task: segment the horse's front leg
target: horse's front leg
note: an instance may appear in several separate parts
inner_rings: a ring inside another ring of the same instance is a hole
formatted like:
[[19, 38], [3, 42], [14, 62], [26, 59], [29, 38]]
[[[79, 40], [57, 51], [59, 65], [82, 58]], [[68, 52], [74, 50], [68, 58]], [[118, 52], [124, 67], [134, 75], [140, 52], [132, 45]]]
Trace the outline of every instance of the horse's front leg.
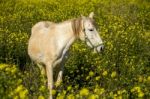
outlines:
[[61, 68], [58, 72], [56, 83], [55, 86], [56, 84], [56, 88], [57, 87], [61, 84], [63, 75], [64, 68], [65, 67], [61, 65]]
[[53, 67], [51, 62], [47, 62], [49, 63], [46, 63], [46, 70], [48, 81], [48, 86], [50, 94], [50, 95], [49, 99], [52, 99], [52, 95], [53, 83]]
[[68, 57], [68, 52], [66, 52], [62, 58], [62, 60], [60, 64], [60, 66], [57, 77], [56, 83], [56, 87], [60, 85], [62, 81], [63, 74], [64, 70], [64, 66], [65, 62]]

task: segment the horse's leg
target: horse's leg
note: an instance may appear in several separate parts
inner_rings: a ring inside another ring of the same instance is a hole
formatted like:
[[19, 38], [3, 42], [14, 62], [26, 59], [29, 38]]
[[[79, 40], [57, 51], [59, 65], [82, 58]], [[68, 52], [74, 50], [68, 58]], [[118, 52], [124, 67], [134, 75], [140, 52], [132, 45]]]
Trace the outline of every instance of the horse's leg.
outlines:
[[68, 56], [68, 52], [67, 51], [63, 57], [62, 58], [62, 62], [61, 60], [60, 67], [58, 73], [56, 82], [56, 86], [59, 86], [61, 84], [63, 75], [64, 67], [65, 62]]
[[54, 73], [53, 71], [54, 78], [54, 82], [56, 82], [58, 73], [60, 70], [60, 64], [58, 64], [54, 67], [53, 68]]
[[61, 66], [58, 72], [57, 77], [56, 83], [56, 87], [60, 85], [62, 81], [62, 78], [64, 69], [64, 65], [62, 65], [62, 63], [64, 63], [63, 61], [61, 64], [60, 66]]
[[53, 67], [51, 62], [48, 62], [46, 65], [46, 70], [48, 81], [48, 87], [50, 92], [50, 96], [49, 99], [52, 99], [52, 95], [53, 83]]

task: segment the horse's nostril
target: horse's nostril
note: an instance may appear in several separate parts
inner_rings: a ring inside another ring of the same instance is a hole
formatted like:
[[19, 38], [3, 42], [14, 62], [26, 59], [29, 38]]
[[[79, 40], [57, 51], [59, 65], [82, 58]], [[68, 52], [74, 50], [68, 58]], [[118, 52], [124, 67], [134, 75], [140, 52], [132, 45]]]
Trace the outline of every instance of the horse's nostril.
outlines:
[[101, 45], [100, 50], [102, 51], [104, 49], [104, 45]]
[[99, 46], [95, 49], [99, 52], [100, 52], [104, 49], [104, 45], [101, 45]]

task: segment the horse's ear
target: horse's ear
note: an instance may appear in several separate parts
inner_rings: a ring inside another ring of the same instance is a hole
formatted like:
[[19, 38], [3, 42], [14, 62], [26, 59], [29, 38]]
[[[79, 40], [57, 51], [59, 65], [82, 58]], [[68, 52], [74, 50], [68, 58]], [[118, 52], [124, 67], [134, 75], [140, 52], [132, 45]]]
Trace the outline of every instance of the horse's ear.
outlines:
[[92, 12], [89, 14], [89, 18], [93, 18], [94, 14], [94, 12]]

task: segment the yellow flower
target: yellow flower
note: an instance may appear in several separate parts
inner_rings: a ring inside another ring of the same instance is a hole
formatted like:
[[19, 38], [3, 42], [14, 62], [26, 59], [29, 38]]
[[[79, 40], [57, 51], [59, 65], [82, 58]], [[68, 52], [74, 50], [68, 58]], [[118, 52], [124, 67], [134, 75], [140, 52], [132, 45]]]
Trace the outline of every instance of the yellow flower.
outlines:
[[111, 75], [112, 78], [116, 77], [116, 73], [117, 75], [116, 71], [113, 71]]
[[104, 90], [106, 89], [102, 88], [101, 87], [99, 95], [100, 94], [102, 94], [106, 91]]
[[141, 92], [141, 88], [138, 86], [134, 87], [131, 89], [131, 92], [139, 92], [137, 93]]
[[133, 88], [129, 91], [134, 92], [136, 90]]
[[144, 95], [144, 93], [143, 92], [139, 92], [138, 95], [138, 97], [143, 97]]
[[66, 90], [63, 90], [63, 94], [65, 95], [66, 94]]
[[46, 99], [44, 97], [40, 95], [38, 98], [39, 99]]
[[117, 94], [120, 95], [121, 93], [120, 89], [119, 91], [118, 89]]
[[89, 74], [89, 76], [92, 76], [90, 77], [94, 76], [94, 72], [92, 71], [90, 71]]
[[96, 81], [100, 79], [100, 76], [97, 76], [95, 79]]
[[23, 90], [23, 85], [19, 85], [15, 90], [16, 93], [21, 92], [19, 91]]
[[141, 92], [141, 88], [137, 86], [138, 87], [134, 87], [137, 92]]
[[64, 99], [64, 95], [61, 95], [56, 98], [58, 99]]
[[141, 82], [143, 81], [143, 77], [141, 76], [139, 76], [138, 81]]
[[105, 89], [103, 88], [96, 88], [95, 87], [94, 92], [99, 94], [100, 95], [104, 93], [105, 91]]
[[19, 96], [14, 96], [13, 99], [19, 99]]
[[28, 91], [26, 90], [21, 91], [19, 93], [20, 99], [25, 99], [27, 97]]
[[22, 83], [22, 79], [18, 79], [17, 84], [21, 84]]
[[94, 91], [96, 93], [100, 93], [100, 90], [97, 88], [95, 88]]
[[93, 94], [89, 96], [88, 99], [97, 99], [97, 96]]
[[114, 98], [117, 97], [117, 94], [114, 94]]
[[116, 99], [122, 99], [122, 96], [120, 95], [116, 97], [118, 98]]
[[126, 93], [127, 92], [124, 88], [124, 90], [122, 90], [122, 93]]
[[1, 70], [7, 67], [9, 65], [5, 64], [0, 64], [0, 70]]
[[150, 76], [148, 76], [147, 79], [150, 83]]
[[16, 68], [13, 68], [11, 71], [12, 74], [15, 74], [17, 70]]
[[46, 88], [46, 87], [42, 85], [39, 89], [40, 91], [44, 91]]
[[56, 90], [53, 89], [52, 91], [52, 95], [55, 95], [56, 94]]
[[4, 70], [7, 72], [10, 72], [11, 70], [12, 69], [8, 67]]
[[107, 76], [108, 72], [106, 71], [105, 70], [102, 74], [103, 76]]
[[72, 94], [71, 94], [67, 96], [67, 99], [75, 99], [74, 95]]
[[89, 90], [86, 88], [84, 88], [80, 90], [80, 95], [83, 96], [87, 96], [89, 94]]
[[89, 76], [87, 76], [86, 79], [87, 80], [91, 77]]
[[67, 89], [68, 91], [72, 89], [72, 86], [68, 86]]

